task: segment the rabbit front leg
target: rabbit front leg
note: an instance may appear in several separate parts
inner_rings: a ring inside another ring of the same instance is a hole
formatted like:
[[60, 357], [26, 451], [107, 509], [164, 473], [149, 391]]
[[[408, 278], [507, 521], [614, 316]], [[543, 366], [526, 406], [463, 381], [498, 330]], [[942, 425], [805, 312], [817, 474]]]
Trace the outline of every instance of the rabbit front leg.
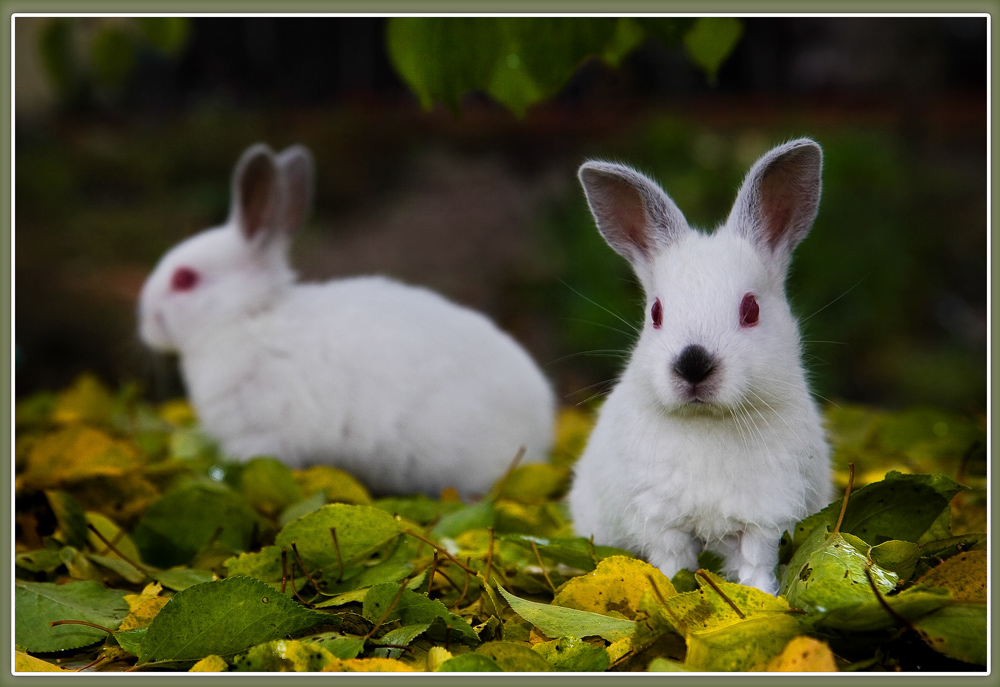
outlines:
[[679, 529], [668, 529], [659, 534], [653, 547], [648, 550], [647, 558], [649, 563], [655, 566], [668, 577], [672, 578], [680, 569], [686, 569], [693, 572], [698, 569], [697, 557], [701, 547], [701, 542], [690, 533]]
[[740, 584], [754, 587], [772, 595], [778, 592], [778, 584], [775, 572], [778, 558], [778, 548], [781, 532], [775, 529], [749, 526], [741, 532], [725, 539], [712, 548], [725, 559], [724, 571], [729, 575], [736, 577]]

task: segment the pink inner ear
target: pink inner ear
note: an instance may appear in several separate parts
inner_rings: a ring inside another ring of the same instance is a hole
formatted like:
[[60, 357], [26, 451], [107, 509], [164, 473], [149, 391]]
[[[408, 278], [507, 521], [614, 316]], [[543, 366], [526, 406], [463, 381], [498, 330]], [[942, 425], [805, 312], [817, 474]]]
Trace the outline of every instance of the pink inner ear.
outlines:
[[614, 178], [609, 178], [607, 182], [613, 186], [612, 199], [609, 210], [617, 226], [621, 227], [626, 238], [629, 242], [638, 247], [643, 254], [649, 254], [648, 218], [644, 209], [642, 197], [638, 190], [631, 185], [621, 180]]

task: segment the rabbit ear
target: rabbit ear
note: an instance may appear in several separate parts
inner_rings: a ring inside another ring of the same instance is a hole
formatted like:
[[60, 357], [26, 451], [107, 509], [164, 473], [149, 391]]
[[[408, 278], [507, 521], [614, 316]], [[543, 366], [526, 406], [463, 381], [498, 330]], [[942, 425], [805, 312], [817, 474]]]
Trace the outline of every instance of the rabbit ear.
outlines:
[[641, 280], [645, 282], [654, 258], [661, 249], [676, 239], [688, 226], [683, 214], [657, 184], [639, 172], [623, 165], [598, 161], [588, 161], [579, 169], [579, 177], [584, 188], [588, 203], [601, 233], [612, 248], [630, 262]]
[[280, 224], [286, 233], [293, 233], [303, 224], [311, 208], [313, 188], [313, 161], [308, 149], [300, 145], [295, 145], [284, 150], [277, 157], [277, 164], [280, 171], [282, 191], [282, 215]]
[[278, 170], [271, 149], [264, 144], [259, 143], [250, 147], [242, 154], [235, 167], [232, 180], [233, 205], [231, 211], [231, 219], [248, 242], [263, 241], [275, 231], [279, 224], [281, 205]]
[[773, 149], [760, 158], [750, 170], [739, 192], [727, 223], [732, 229], [782, 261], [786, 261], [792, 251], [807, 234], [817, 214], [821, 190], [822, 150], [813, 140], [803, 138], [795, 140]]

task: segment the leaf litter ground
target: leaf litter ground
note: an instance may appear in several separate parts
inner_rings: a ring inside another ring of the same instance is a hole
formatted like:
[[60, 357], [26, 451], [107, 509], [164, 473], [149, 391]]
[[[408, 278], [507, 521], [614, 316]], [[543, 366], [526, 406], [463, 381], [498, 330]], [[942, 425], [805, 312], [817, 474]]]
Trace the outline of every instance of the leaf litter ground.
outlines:
[[436, 499], [418, 495], [376, 499], [351, 475], [326, 465], [293, 471], [268, 456], [241, 463], [228, 462], [199, 431], [195, 417], [183, 400], [151, 407], [131, 387], [112, 392], [87, 375], [64, 391], [34, 395], [16, 405], [14, 669], [18, 672], [84, 670], [381, 672], [818, 671], [982, 671], [986, 664], [986, 483], [985, 420], [925, 409], [897, 413], [852, 406], [827, 411], [837, 483], [848, 488], [848, 463], [858, 467], [852, 493], [800, 522], [781, 542], [778, 598], [722, 579], [711, 555], [671, 579], [630, 553], [575, 537], [561, 500], [592, 420], [589, 412], [568, 408], [561, 413], [556, 449], [547, 464], [514, 466], [490, 493], [470, 504], [447, 489]]

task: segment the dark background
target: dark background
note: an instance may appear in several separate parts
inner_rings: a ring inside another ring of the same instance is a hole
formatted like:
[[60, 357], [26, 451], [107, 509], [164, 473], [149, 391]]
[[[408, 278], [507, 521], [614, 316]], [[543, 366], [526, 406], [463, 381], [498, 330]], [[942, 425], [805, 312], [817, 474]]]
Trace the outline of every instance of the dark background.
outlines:
[[190, 18], [181, 47], [168, 54], [137, 43], [118, 59], [88, 59], [87, 43], [112, 20], [64, 20], [73, 69], [61, 71], [51, 19], [18, 18], [15, 34], [15, 394], [65, 387], [81, 371], [92, 371], [109, 384], [139, 383], [150, 398], [165, 398], [183, 392], [172, 367], [144, 351], [135, 334], [135, 295], [160, 254], [182, 238], [226, 218], [231, 167], [245, 146], [262, 139], [277, 148], [299, 141], [312, 149], [317, 163], [316, 208], [292, 255], [305, 279], [378, 271], [429, 286], [491, 315], [530, 349], [568, 404], [583, 403], [613, 380], [631, 340], [613, 313], [637, 322], [640, 293], [625, 263], [602, 242], [590, 218], [574, 175], [580, 162], [593, 155], [631, 163], [660, 180], [694, 226], [709, 228], [724, 220], [747, 167], [770, 146], [800, 135], [812, 136], [825, 148], [824, 193], [817, 225], [797, 252], [788, 292], [800, 317], [817, 391], [823, 398], [905, 407], [921, 404], [977, 413], [986, 408], [987, 153], [986, 18], [745, 18], [743, 37], [712, 84], [678, 47], [647, 41], [617, 71], [598, 61], [586, 62], [557, 97], [518, 119], [480, 94], [466, 97], [458, 114], [439, 107], [426, 113], [396, 75], [386, 54], [384, 18]]

